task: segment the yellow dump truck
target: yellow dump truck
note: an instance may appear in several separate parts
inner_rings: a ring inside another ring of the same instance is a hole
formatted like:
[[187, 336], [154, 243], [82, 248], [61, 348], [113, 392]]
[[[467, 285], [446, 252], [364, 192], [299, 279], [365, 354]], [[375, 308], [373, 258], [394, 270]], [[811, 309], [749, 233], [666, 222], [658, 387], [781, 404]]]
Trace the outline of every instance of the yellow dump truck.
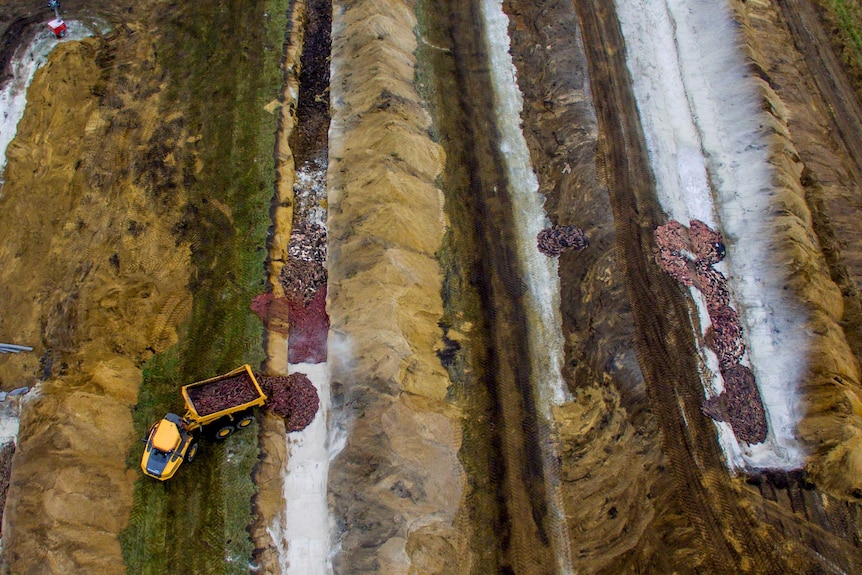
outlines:
[[186, 411], [183, 417], [171, 412], [151, 427], [144, 441], [145, 447], [140, 467], [146, 475], [161, 480], [166, 480], [173, 476], [183, 461], [192, 461], [197, 454], [200, 437], [205, 428], [213, 431], [212, 436], [217, 439], [223, 439], [238, 429], [246, 427], [254, 421], [254, 408], [264, 405], [267, 399], [249, 365], [245, 365], [228, 373], [184, 386], [182, 390]]

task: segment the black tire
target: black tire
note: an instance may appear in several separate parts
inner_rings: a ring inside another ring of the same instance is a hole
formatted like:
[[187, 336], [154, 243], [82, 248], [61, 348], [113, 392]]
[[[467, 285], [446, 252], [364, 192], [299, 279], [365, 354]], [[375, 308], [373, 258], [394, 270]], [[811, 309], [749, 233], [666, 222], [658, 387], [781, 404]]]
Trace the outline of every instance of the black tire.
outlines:
[[184, 460], [188, 463], [190, 463], [195, 460], [199, 449], [199, 444], [197, 441], [193, 441], [186, 452]]
[[252, 415], [246, 415], [240, 419], [237, 423], [237, 429], [242, 429], [248, 427], [256, 418]]
[[218, 430], [215, 435], [217, 439], [223, 439], [227, 437], [233, 433], [236, 429], [231, 425], [225, 425]]

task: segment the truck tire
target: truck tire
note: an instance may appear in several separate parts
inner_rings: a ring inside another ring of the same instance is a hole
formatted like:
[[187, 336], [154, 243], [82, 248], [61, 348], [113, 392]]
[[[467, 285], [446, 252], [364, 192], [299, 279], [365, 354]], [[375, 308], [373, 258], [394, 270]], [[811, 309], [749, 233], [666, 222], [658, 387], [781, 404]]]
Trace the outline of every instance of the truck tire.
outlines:
[[184, 460], [188, 463], [191, 463], [196, 458], [199, 447], [199, 443], [197, 441], [193, 441], [186, 452]]
[[227, 437], [233, 433], [236, 429], [231, 425], [225, 425], [219, 429], [216, 433], [216, 439], [223, 439]]
[[240, 419], [237, 423], [237, 428], [242, 429], [248, 427], [256, 418], [252, 415], [246, 415]]

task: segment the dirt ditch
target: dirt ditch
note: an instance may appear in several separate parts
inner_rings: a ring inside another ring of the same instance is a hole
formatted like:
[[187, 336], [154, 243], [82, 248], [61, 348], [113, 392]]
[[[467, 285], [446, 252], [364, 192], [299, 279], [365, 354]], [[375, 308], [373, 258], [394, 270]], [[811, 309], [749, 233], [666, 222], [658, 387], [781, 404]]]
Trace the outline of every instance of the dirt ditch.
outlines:
[[[494, 107], [486, 105], [488, 94], [493, 92], [481, 12], [477, 3], [455, 1], [423, 5], [425, 39], [432, 48], [423, 48], [431, 69], [435, 124], [448, 158], [442, 181], [451, 229], [446, 249], [453, 253], [446, 283], [472, 293], [459, 293], [460, 302], [450, 301], [452, 317], [469, 315], [473, 323], [468, 344], [463, 350], [463, 372], [454, 375], [466, 410], [469, 443], [465, 443], [462, 459], [470, 477], [468, 513], [476, 530], [474, 569], [480, 567], [494, 572], [547, 573], [556, 571], [559, 549], [555, 549], [540, 441], [542, 430], [531, 380], [524, 297], [526, 289], [516, 254], [514, 212], [497, 130]], [[470, 298], [477, 308], [466, 310], [459, 306]], [[453, 321], [452, 331], [463, 330], [462, 322]]]
[[[284, 93], [269, 90], [282, 80], [247, 75], [246, 70], [275, 70], [282, 43], [255, 26], [280, 19], [270, 7], [135, 4], [104, 8], [116, 27], [111, 36], [62, 46], [35, 80], [29, 107], [12, 147], [0, 211], [0, 300], [17, 312], [0, 314], [0, 342], [14, 334], [36, 344], [35, 354], [0, 358], [3, 388], [45, 380], [23, 416], [3, 523], [4, 562], [11, 573], [243, 572], [277, 570], [280, 549], [270, 530], [280, 512], [285, 423], [281, 417], [262, 417], [259, 459], [254, 433], [208, 449], [170, 484], [139, 484], [133, 445], [155, 416], [180, 405], [179, 386], [263, 357], [260, 323], [248, 313], [253, 296], [261, 294], [268, 215], [276, 220], [269, 244], [270, 293], [254, 304], [270, 329], [266, 348], [289, 348], [270, 355], [269, 373], [283, 373], [289, 360], [331, 363], [335, 428], [346, 444], [332, 463], [329, 485], [336, 573], [553, 573], [559, 571], [559, 540], [569, 544], [576, 573], [787, 573], [860, 572], [862, 512], [838, 460], [824, 460], [824, 472], [759, 470], [742, 477], [728, 474], [712, 419], [735, 411], [730, 397], [704, 404], [687, 292], [655, 263], [655, 230], [667, 221], [658, 206], [628, 76], [623, 39], [608, 3], [506, 0], [513, 57], [524, 98], [523, 129], [552, 225], [536, 246], [559, 261], [564, 341], [563, 376], [572, 400], [552, 407], [556, 436], [544, 428], [531, 386], [523, 304], [526, 287], [514, 253], [514, 220], [492, 107], [488, 60], [477, 3], [356, 1], [290, 2]], [[836, 127], [833, 145], [821, 141], [822, 125], [839, 125], [851, 111], [810, 96], [828, 91], [833, 64], [819, 65], [809, 37], [813, 16], [792, 3], [735, 2], [761, 80], [781, 98], [769, 100], [776, 114], [784, 109], [795, 149], [781, 159], [811, 205], [813, 226], [838, 289], [827, 304], [859, 352], [857, 206], [853, 198], [856, 142]], [[316, 403], [305, 381], [299, 394], [283, 395], [262, 375], [279, 411], [311, 417]], [[7, 50], [36, 21], [22, 5], [3, 13]], [[274, 113], [281, 107], [278, 193], [271, 205]], [[823, 417], [823, 431], [842, 438], [855, 417], [851, 404], [842, 418]], [[731, 359], [739, 356], [734, 317], [726, 314], [728, 329], [715, 335]], [[560, 488], [565, 534], [551, 522], [549, 484]], [[552, 442], [560, 458], [548, 476], [543, 442]], [[740, 373], [740, 397], [751, 401], [750, 379]], [[327, 312], [331, 314], [330, 357], [326, 357]], [[853, 372], [852, 362], [835, 360], [836, 371]], [[702, 276], [724, 286], [707, 265]]]

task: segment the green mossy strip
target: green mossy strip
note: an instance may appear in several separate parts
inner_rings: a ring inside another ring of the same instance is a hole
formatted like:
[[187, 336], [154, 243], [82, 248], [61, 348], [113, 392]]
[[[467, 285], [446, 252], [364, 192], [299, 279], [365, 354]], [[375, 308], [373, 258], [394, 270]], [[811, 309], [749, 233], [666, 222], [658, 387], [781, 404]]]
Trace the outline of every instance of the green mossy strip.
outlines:
[[839, 56], [852, 83], [857, 96], [862, 100], [862, 2], [858, 0], [816, 0], [821, 10], [820, 14], [830, 38], [833, 49]]
[[[148, 361], [135, 415], [136, 432], [143, 438], [149, 426], [169, 411], [182, 413], [181, 385], [232, 370], [245, 362], [257, 367], [264, 360], [262, 324], [248, 307], [253, 296], [264, 291], [267, 229], [272, 225], [269, 211], [276, 177], [274, 155], [277, 116], [264, 111], [265, 104], [280, 97], [283, 81], [281, 66], [289, 0], [271, 0], [259, 3], [206, 0], [166, 6], [160, 29], [159, 66], [167, 72], [166, 98], [171, 111], [179, 111], [189, 134], [202, 136], [196, 148], [204, 169], [198, 173], [187, 168], [189, 203], [179, 235], [192, 242], [194, 274], [190, 281], [194, 302], [191, 319], [183, 326], [178, 346]], [[219, 443], [205, 443], [196, 462], [183, 466], [175, 477], [164, 483], [143, 476], [136, 482], [131, 520], [120, 537], [128, 574], [248, 574], [253, 545], [247, 529], [252, 520], [251, 499], [255, 491], [251, 476], [258, 455], [256, 425]], [[129, 467], [138, 471], [143, 446], [137, 445], [130, 452]], [[229, 219], [211, 200], [231, 211]]]
[[862, 66], [862, 5], [855, 0], [830, 0], [830, 7], [834, 12], [836, 19], [845, 35], [843, 41], [848, 47], [856, 66]]

